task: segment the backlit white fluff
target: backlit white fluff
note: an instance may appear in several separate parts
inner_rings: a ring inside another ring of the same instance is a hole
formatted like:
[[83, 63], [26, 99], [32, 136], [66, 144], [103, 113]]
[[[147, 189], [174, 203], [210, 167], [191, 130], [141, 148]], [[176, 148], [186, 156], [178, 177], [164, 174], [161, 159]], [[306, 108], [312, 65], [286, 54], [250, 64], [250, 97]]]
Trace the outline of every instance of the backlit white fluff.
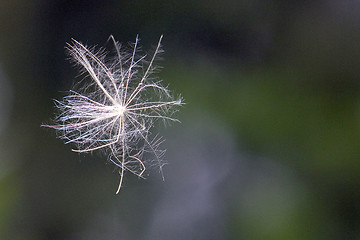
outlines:
[[109, 160], [119, 168], [120, 182], [116, 194], [120, 190], [125, 170], [141, 177], [148, 166], [156, 165], [162, 168], [164, 151], [159, 149], [159, 145], [163, 142], [162, 138], [152, 134], [153, 124], [156, 120], [171, 121], [179, 121], [171, 116], [182, 103], [181, 97], [174, 99], [169, 92], [153, 74], [157, 69], [153, 62], [162, 50], [160, 46], [162, 35], [153, 55], [148, 60], [146, 55], [138, 56], [138, 37], [130, 51], [123, 50], [118, 42], [111, 36], [110, 38], [113, 42], [115, 47], [115, 57], [109, 58], [104, 50], [97, 50], [90, 48], [75, 40], [66, 47], [73, 61], [80, 66], [81, 72], [89, 76], [79, 83], [76, 88], [60, 101], [54, 101], [60, 113], [57, 118], [57, 125], [42, 125], [60, 131], [60, 138], [64, 139], [66, 143], [73, 143], [76, 147], [73, 151], [82, 153], [103, 150], [108, 156]]

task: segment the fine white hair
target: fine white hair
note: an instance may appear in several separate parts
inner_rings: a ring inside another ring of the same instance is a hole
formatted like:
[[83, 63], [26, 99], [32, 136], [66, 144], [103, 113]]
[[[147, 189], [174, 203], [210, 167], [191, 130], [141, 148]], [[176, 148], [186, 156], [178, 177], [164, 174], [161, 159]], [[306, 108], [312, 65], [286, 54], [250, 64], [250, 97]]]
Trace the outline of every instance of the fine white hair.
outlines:
[[65, 144], [72, 143], [77, 147], [72, 150], [81, 153], [102, 150], [108, 155], [108, 159], [119, 168], [120, 180], [116, 194], [120, 190], [123, 180], [124, 172], [128, 171], [142, 178], [147, 167], [157, 165], [161, 170], [164, 163], [163, 156], [165, 151], [160, 149], [159, 145], [163, 142], [163, 138], [151, 133], [155, 120], [170, 121], [179, 121], [172, 115], [177, 111], [177, 107], [183, 104], [180, 96], [175, 99], [170, 93], [167, 87], [163, 86], [160, 80], [153, 76], [157, 69], [154, 62], [161, 50], [161, 37], [151, 58], [147, 60], [147, 55], [138, 55], [138, 36], [130, 51], [122, 48], [121, 45], [111, 36], [109, 36], [115, 47], [115, 57], [110, 58], [104, 49], [96, 50], [74, 40], [66, 47], [73, 62], [80, 67], [80, 71], [88, 77], [84, 79], [60, 101], [55, 100], [55, 104], [59, 112], [55, 125], [42, 125], [60, 131], [59, 137], [65, 140]]

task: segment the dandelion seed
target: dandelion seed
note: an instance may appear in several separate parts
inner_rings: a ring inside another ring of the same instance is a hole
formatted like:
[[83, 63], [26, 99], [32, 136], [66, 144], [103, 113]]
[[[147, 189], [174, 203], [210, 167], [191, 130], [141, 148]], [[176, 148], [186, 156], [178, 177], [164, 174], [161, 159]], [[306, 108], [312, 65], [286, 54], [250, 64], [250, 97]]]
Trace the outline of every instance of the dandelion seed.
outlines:
[[90, 48], [75, 40], [66, 47], [74, 63], [80, 67], [82, 73], [88, 76], [73, 90], [60, 101], [55, 100], [55, 104], [59, 111], [56, 121], [57, 125], [41, 125], [60, 131], [59, 137], [65, 140], [65, 144], [73, 144], [77, 147], [72, 151], [82, 153], [103, 150], [108, 156], [109, 161], [119, 168], [120, 180], [116, 194], [120, 191], [125, 171], [128, 171], [142, 178], [145, 171], [150, 166], [157, 165], [162, 172], [164, 150], [159, 149], [159, 145], [163, 142], [162, 138], [151, 133], [155, 121], [159, 120], [168, 121], [179, 121], [172, 115], [177, 111], [177, 107], [183, 104], [181, 98], [174, 99], [167, 88], [162, 85], [161, 81], [152, 75], [158, 70], [154, 63], [158, 54], [162, 52], [161, 47], [161, 36], [154, 53], [148, 61], [146, 55], [138, 56], [138, 36], [130, 51], [123, 50], [121, 46], [111, 35], [109, 39], [114, 43], [116, 56], [112, 59], [108, 57], [104, 50], [97, 50]]

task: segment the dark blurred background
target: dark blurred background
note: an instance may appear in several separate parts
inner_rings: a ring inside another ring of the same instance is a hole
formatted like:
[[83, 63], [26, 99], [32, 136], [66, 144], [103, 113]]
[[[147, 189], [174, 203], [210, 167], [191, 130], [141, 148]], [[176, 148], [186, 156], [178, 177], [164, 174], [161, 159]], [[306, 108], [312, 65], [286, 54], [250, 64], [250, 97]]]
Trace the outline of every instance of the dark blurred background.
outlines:
[[[290, 0], [154, 1], [34, 0], [0, 0], [0, 239], [167, 239], [268, 239], [360, 239], [360, 1], [327, 0], [300, 1]], [[104, 156], [96, 154], [77, 155], [52, 132], [39, 126], [54, 119], [54, 105], [52, 99], [60, 99], [79, 78], [77, 71], [67, 59], [63, 46], [73, 38], [89, 45], [110, 47], [107, 39], [111, 34], [122, 43], [133, 42], [138, 33], [144, 50], [152, 49], [163, 33], [164, 60], [159, 63], [165, 68], [159, 75], [175, 94], [182, 94], [186, 103], [177, 116], [183, 123], [159, 128], [159, 132], [168, 139], [163, 147], [167, 149], [164, 183], [156, 170], [144, 181], [127, 173], [121, 194], [115, 195], [119, 176]]]

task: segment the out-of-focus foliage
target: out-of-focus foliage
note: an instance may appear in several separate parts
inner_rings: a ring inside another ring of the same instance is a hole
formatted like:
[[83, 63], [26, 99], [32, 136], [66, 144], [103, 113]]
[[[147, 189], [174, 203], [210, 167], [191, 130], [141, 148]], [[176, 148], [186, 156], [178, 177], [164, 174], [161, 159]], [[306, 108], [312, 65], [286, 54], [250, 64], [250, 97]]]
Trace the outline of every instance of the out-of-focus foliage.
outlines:
[[[0, 150], [0, 238], [10, 239], [255, 239], [360, 239], [360, 143], [360, 44], [360, 4], [355, 1], [275, 1], [228, 0], [219, 2], [199, 1], [72, 1], [18, 0], [0, 2], [0, 62], [9, 91], [5, 100], [8, 109], [1, 115]], [[76, 155], [50, 132], [39, 127], [53, 116], [52, 99], [62, 97], [76, 79], [76, 72], [65, 59], [64, 44], [74, 38], [90, 45], [104, 46], [110, 33], [122, 42], [130, 41], [139, 33], [145, 50], [164, 33], [165, 67], [159, 76], [177, 93], [181, 93], [186, 103], [178, 117], [183, 123], [161, 131], [167, 136], [167, 164], [164, 169], [165, 183], [154, 174], [146, 181], [130, 177], [119, 196], [113, 193], [118, 176], [102, 156], [95, 155]]]

